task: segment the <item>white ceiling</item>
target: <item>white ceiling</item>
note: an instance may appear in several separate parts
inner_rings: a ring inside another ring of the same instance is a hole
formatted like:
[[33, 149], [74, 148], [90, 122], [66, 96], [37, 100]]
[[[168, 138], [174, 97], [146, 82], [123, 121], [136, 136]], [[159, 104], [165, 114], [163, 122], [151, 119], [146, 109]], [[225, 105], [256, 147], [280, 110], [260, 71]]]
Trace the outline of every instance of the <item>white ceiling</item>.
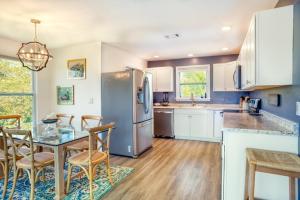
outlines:
[[[56, 48], [76, 43], [95, 41], [103, 41], [130, 51], [147, 60], [154, 60], [153, 55], [160, 55], [158, 59], [186, 57], [190, 52], [197, 56], [217, 55], [226, 53], [220, 50], [224, 47], [228, 47], [226, 54], [238, 52], [247, 30], [251, 16], [256, 11], [273, 8], [278, 0], [25, 0], [1, 0], [0, 5], [1, 9], [0, 16], [0, 37], [3, 37], [23, 42], [27, 42], [33, 39], [33, 26], [29, 22], [31, 18], [38, 18], [43, 22], [38, 27], [38, 39], [50, 48]], [[166, 40], [163, 35], [177, 33], [181, 35], [180, 39]], [[221, 29], [225, 24], [232, 27], [231, 31], [223, 33]]]

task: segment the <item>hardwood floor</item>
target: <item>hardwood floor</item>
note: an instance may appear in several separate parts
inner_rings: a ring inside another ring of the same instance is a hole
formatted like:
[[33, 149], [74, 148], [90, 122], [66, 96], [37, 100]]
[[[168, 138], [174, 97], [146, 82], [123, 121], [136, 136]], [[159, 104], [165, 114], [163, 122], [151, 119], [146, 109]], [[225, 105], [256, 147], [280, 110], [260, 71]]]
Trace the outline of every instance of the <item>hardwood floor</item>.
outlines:
[[200, 200], [216, 200], [220, 199], [221, 189], [221, 149], [219, 143], [212, 143], [195, 141], [160, 139], [155, 138], [153, 148], [137, 159], [116, 156], [112, 156], [111, 162], [118, 165], [127, 166], [135, 168], [135, 172], [132, 174], [104, 198], [106, 200], [118, 200], [120, 199], [129, 200], [191, 200], [195, 199]]

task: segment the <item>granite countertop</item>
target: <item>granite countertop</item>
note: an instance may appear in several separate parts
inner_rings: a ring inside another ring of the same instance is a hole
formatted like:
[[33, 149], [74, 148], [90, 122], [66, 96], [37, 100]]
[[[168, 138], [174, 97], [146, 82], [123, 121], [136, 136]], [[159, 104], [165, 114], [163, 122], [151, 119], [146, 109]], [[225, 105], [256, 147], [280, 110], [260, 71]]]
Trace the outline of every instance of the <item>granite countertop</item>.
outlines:
[[153, 106], [154, 108], [165, 109], [198, 109], [215, 110], [223, 110], [227, 109], [232, 110], [241, 110], [239, 104], [198, 104], [194, 106], [191, 104], [183, 104], [175, 103], [171, 103], [167, 106]]
[[223, 130], [228, 131], [247, 131], [255, 133], [284, 135], [297, 136], [297, 134], [276, 123], [273, 121], [262, 115], [258, 116], [249, 115], [249, 113], [226, 113], [225, 111], [224, 115], [224, 119]]

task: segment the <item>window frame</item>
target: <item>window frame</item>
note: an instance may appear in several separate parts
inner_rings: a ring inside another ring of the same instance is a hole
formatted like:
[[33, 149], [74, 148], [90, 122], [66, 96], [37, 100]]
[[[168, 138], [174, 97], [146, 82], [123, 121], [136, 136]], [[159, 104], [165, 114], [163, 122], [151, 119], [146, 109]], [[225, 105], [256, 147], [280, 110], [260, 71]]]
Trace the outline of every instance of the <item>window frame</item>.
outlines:
[[[37, 117], [36, 115], [37, 111], [36, 104], [36, 72], [35, 74], [32, 70], [31, 72], [32, 82], [32, 92], [23, 92], [25, 93], [19, 92], [1, 92], [0, 90], [0, 97], [3, 96], [32, 96], [32, 125], [33, 127], [36, 126], [37, 122], [36, 121]], [[0, 59], [4, 59], [8, 60], [15, 61], [19, 62], [19, 59], [15, 57], [6, 56], [2, 55], [0, 55]], [[23, 67], [22, 65], [21, 67]]]
[[206, 64], [204, 65], [196, 65], [182, 66], [176, 67], [176, 101], [192, 101], [191, 98], [188, 98], [180, 97], [180, 77], [179, 73], [184, 71], [201, 70], [206, 71], [206, 92], [207, 96], [206, 98], [202, 98], [196, 97], [193, 99], [196, 101], [202, 102], [203, 101], [208, 101], [212, 100], [210, 98], [211, 79], [210, 74], [210, 64]]

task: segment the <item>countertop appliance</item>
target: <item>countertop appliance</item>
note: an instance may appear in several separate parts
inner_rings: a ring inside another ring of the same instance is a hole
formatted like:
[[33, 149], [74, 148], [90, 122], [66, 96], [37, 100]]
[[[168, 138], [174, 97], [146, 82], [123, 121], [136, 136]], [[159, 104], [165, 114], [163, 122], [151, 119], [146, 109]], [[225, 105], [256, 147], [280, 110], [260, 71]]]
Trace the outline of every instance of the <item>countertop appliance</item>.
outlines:
[[110, 141], [110, 153], [112, 154], [136, 157], [149, 148], [152, 147], [153, 133], [153, 122], [152, 117], [153, 113], [152, 98], [153, 100], [152, 87], [152, 74], [135, 69], [129, 69], [125, 71], [106, 73], [102, 73], [101, 96], [102, 104], [102, 115], [104, 119], [104, 122], [110, 122], [112, 121], [116, 123], [116, 128], [113, 130]]
[[261, 99], [254, 98], [250, 98], [248, 102], [249, 108], [249, 114], [258, 115], [259, 113], [260, 108], [261, 110]]
[[233, 75], [234, 87], [237, 89], [241, 89], [241, 65], [237, 65]]
[[174, 132], [174, 109], [163, 109], [155, 108], [154, 111], [154, 136], [157, 137], [162, 137], [173, 138], [175, 137]]

